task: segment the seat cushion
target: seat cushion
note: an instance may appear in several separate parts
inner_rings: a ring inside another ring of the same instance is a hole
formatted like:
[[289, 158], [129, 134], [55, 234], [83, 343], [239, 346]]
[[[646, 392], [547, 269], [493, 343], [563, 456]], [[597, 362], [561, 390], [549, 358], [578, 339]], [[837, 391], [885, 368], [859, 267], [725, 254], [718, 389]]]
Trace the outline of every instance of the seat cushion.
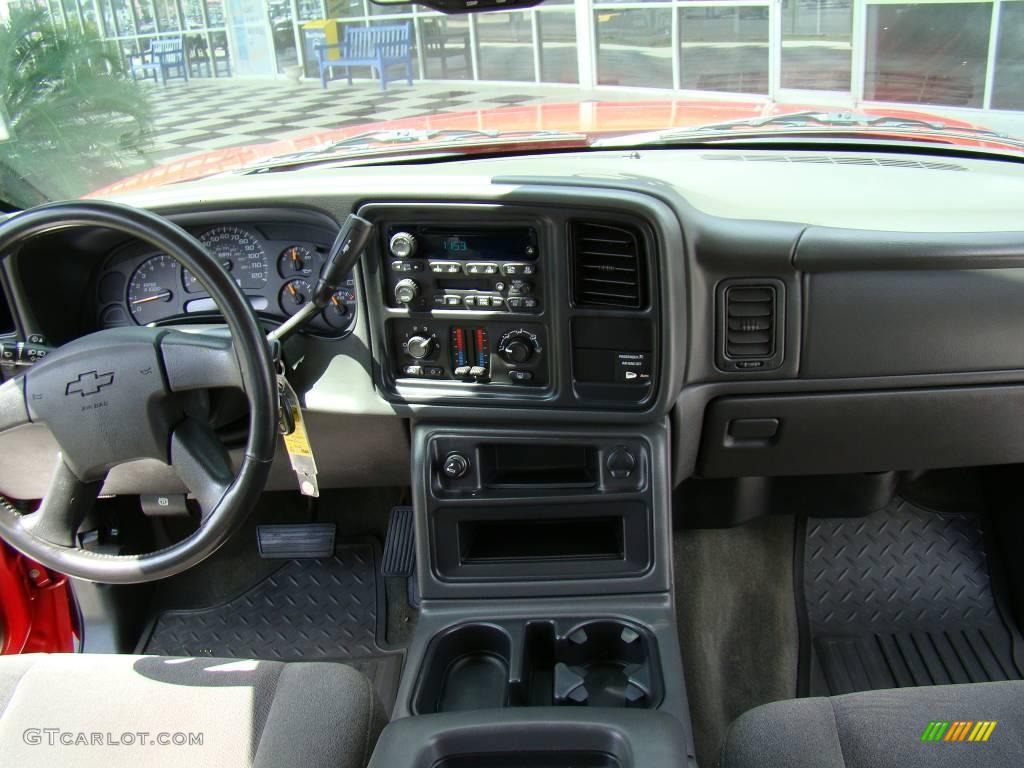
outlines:
[[367, 677], [344, 664], [113, 655], [39, 655], [0, 657], [0, 754], [4, 765], [99, 766], [107, 768], [122, 766], [207, 766], [219, 768], [281, 766], [364, 768], [387, 718]]
[[[955, 685], [863, 692], [828, 698], [812, 698], [777, 702], [757, 707], [738, 718], [729, 729], [723, 747], [721, 766], [725, 768], [901, 768], [998, 768], [1024, 765], [1024, 681]], [[963, 741], [921, 741], [931, 722], [949, 722], [944, 734], [957, 733], [953, 726], [957, 721], [971, 723], [959, 730], [967, 732]], [[997, 722], [985, 742], [968, 740], [978, 722]]]

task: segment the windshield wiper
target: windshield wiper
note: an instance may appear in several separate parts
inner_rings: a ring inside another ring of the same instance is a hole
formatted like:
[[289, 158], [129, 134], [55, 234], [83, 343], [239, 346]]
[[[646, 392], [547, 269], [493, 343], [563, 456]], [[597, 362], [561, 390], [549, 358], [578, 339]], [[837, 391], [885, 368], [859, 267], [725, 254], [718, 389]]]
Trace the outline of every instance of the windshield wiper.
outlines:
[[946, 134], [981, 139], [990, 138], [996, 141], [1024, 146], [1022, 140], [989, 129], [970, 126], [951, 126], [939, 120], [931, 120], [895, 115], [858, 113], [849, 111], [827, 112], [811, 110], [758, 118], [749, 118], [653, 132], [637, 133], [593, 142], [595, 146], [624, 146], [645, 143], [656, 144], [717, 137], [731, 134], [748, 138], [761, 135], [783, 135], [788, 131], [804, 134], [838, 132], [843, 133], [882, 132]]
[[466, 129], [443, 129], [427, 130], [402, 129], [370, 131], [296, 152], [279, 155], [261, 160], [238, 171], [244, 175], [282, 167], [320, 162], [402, 154], [435, 153], [439, 149], [457, 146], [499, 146], [521, 144], [545, 143], [586, 145], [590, 142], [587, 134], [563, 132], [555, 130], [509, 131]]

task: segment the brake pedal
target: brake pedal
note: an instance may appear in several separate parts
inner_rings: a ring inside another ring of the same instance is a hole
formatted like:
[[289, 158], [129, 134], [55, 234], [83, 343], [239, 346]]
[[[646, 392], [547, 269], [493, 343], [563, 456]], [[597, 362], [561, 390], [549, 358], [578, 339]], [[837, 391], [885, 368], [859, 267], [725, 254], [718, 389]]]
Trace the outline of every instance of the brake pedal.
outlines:
[[406, 506], [398, 506], [391, 509], [382, 562], [382, 575], [387, 576], [398, 576], [407, 578], [413, 575], [415, 567], [415, 536], [413, 520], [413, 508]]
[[331, 557], [334, 553], [336, 526], [332, 523], [261, 525], [257, 527], [258, 546], [260, 557], [264, 559], [295, 559]]

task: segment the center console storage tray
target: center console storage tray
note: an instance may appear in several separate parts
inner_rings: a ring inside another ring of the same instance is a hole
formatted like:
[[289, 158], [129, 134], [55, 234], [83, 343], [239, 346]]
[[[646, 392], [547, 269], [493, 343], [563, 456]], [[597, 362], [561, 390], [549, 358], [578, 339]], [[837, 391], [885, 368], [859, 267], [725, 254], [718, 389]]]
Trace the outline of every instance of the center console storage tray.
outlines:
[[588, 620], [543, 619], [488, 621], [459, 624], [441, 633], [431, 640], [415, 688], [411, 709], [415, 715], [496, 708], [554, 706], [630, 708], [657, 708], [662, 698], [663, 684], [656, 641], [646, 628], [615, 618], [597, 618]]

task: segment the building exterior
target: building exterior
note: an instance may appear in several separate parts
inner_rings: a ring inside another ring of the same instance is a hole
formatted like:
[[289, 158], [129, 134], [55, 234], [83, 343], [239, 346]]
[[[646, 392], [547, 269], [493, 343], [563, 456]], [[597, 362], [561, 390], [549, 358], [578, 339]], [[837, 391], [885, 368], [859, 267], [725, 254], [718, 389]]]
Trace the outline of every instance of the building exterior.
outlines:
[[90, 27], [128, 52], [145, 49], [153, 36], [186, 34], [195, 76], [219, 77], [276, 74], [302, 61], [305, 22], [329, 18], [344, 26], [412, 22], [419, 79], [557, 83], [591, 89], [612, 86], [732, 95], [841, 106], [865, 102], [938, 105], [973, 110], [1024, 111], [1024, 0], [933, 1], [905, 0], [663, 0], [616, 2], [612, 0], [552, 0], [526, 11], [448, 16], [411, 4], [376, 5], [368, 0], [0, 0], [0, 19], [5, 5], [47, 7], [58, 22], [74, 28]]

